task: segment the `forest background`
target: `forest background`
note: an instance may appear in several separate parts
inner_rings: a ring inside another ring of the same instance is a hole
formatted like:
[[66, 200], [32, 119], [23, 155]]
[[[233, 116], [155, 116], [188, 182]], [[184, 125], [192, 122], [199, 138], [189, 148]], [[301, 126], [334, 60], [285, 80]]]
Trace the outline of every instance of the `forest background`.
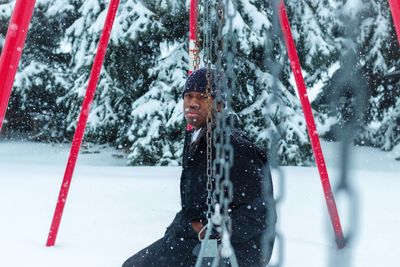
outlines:
[[[90, 113], [84, 142], [108, 144], [124, 151], [129, 165], [180, 165], [185, 125], [183, 117], [181, 92], [188, 74], [188, 41], [189, 1], [159, 0], [121, 0], [95, 98]], [[362, 110], [364, 115], [356, 119], [355, 145], [372, 146], [389, 151], [400, 142], [400, 54], [388, 3], [380, 0], [327, 1], [295, 0], [286, 2], [292, 28], [317, 124], [319, 134], [328, 141], [341, 140], [341, 131], [348, 121], [354, 121], [354, 112]], [[74, 132], [109, 1], [105, 0], [37, 0], [35, 10], [1, 134], [3, 138], [20, 138], [45, 142], [70, 142]], [[240, 126], [252, 140], [266, 149], [271, 146], [272, 132], [278, 132], [278, 155], [282, 165], [309, 165], [313, 163], [311, 147], [284, 44], [274, 33], [271, 1], [249, 0], [236, 0], [234, 5], [237, 11], [234, 21], [237, 49], [234, 66], [238, 84], [233, 96], [233, 107], [239, 119]], [[15, 1], [0, 2], [0, 49], [1, 51]], [[272, 46], [280, 70], [276, 84], [265, 58], [265, 52]], [[360, 107], [356, 100], [357, 92], [363, 92], [366, 97], [365, 107]], [[350, 72], [346, 52], [354, 55], [355, 62]], [[342, 84], [343, 76], [351, 83]]]

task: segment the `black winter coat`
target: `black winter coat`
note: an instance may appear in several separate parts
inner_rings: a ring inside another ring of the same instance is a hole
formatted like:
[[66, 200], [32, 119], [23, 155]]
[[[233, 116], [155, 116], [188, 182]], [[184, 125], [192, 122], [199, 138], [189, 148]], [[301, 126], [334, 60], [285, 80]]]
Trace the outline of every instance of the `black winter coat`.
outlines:
[[[230, 214], [232, 222], [232, 233], [231, 240], [240, 267], [265, 267], [270, 259], [275, 236], [276, 215], [273, 197], [272, 185], [270, 175], [265, 176], [270, 178], [263, 179], [264, 170], [269, 172], [266, 156], [259, 148], [254, 145], [238, 130], [233, 130], [231, 141], [234, 149], [234, 164], [231, 170], [230, 178], [233, 184], [233, 201], [230, 207]], [[202, 221], [204, 225], [207, 223], [206, 218], [207, 207], [206, 202], [207, 192], [206, 185], [207, 181], [206, 172], [207, 159], [205, 133], [203, 132], [194, 144], [189, 145], [191, 138], [191, 132], [186, 133], [182, 166], [183, 166], [180, 188], [182, 210], [176, 214], [175, 218], [165, 232], [165, 236], [137, 253], [124, 262], [123, 267], [191, 267], [195, 265], [197, 259], [192, 250], [199, 244], [197, 236], [191, 225], [191, 221]], [[268, 242], [269, 251], [261, 251], [263, 242]], [[267, 192], [263, 197], [263, 190]]]
[[[269, 260], [273, 245], [275, 233], [276, 214], [271, 180], [265, 181], [264, 176], [264, 171], [270, 172], [265, 153], [249, 141], [241, 131], [234, 129], [231, 138], [231, 143], [234, 149], [234, 163], [231, 169], [231, 180], [233, 184], [233, 200], [230, 207], [231, 208], [232, 232], [231, 241], [234, 247], [240, 266], [265, 266]], [[186, 132], [180, 189], [181, 193], [181, 209], [165, 234], [181, 238], [193, 239], [198, 237], [191, 227], [191, 221], [201, 221], [206, 225], [207, 197], [207, 191], [206, 187], [207, 181], [206, 169], [207, 165], [207, 147], [205, 130], [203, 130], [196, 142], [190, 145], [192, 132]], [[268, 238], [270, 251], [261, 253], [260, 249], [263, 236]], [[266, 187], [268, 196], [264, 198], [263, 191]]]

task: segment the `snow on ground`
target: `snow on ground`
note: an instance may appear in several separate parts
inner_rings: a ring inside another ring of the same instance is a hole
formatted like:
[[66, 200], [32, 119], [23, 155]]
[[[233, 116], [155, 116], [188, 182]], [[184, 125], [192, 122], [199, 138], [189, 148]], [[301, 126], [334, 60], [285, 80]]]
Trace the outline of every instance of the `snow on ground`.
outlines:
[[[80, 154], [73, 179], [58, 237], [56, 247], [46, 248], [45, 244], [69, 151], [69, 146], [2, 141], [0, 148], [0, 267], [101, 267], [120, 266], [125, 259], [161, 236], [179, 208], [179, 185], [180, 167], [126, 167], [123, 159], [113, 157], [113, 149], [102, 149], [100, 154]], [[356, 241], [348, 252], [351, 256], [349, 266], [342, 263], [332, 264], [329, 259], [336, 250], [330, 238], [331, 228], [328, 222], [324, 199], [316, 168], [294, 167], [285, 167], [285, 194], [283, 203], [279, 207], [279, 229], [284, 237], [284, 266], [296, 267], [351, 266], [367, 267], [372, 266], [396, 266], [398, 249], [400, 217], [398, 206], [400, 199], [400, 162], [394, 159], [400, 157], [400, 146], [388, 153], [368, 148], [359, 148], [355, 150], [352, 176], [360, 204]], [[333, 185], [338, 177], [339, 154], [336, 144], [324, 144], [324, 150]], [[344, 225], [349, 223], [348, 214], [341, 214]]]

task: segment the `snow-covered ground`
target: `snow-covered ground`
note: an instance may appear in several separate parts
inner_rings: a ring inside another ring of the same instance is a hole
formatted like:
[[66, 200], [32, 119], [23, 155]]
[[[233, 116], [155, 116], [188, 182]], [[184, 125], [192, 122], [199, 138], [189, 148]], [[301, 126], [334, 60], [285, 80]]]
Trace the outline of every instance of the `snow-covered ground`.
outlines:
[[[101, 267], [120, 266], [127, 257], [159, 238], [179, 208], [179, 185], [180, 167], [125, 167], [123, 159], [114, 157], [112, 149], [102, 149], [100, 154], [80, 154], [56, 244], [53, 248], [44, 247], [62, 179], [69, 150], [68, 146], [17, 142], [0, 142], [0, 267]], [[352, 177], [360, 205], [358, 212], [357, 238], [348, 253], [351, 257], [348, 266], [343, 262], [334, 264], [330, 259], [335, 253], [335, 247], [330, 238], [331, 228], [328, 222], [326, 209], [318, 174], [316, 168], [290, 167], [282, 168], [286, 176], [284, 201], [279, 207], [279, 229], [284, 237], [284, 266], [296, 267], [351, 266], [365, 267], [374, 266], [397, 266], [398, 261], [400, 230], [400, 216], [398, 206], [400, 202], [400, 162], [394, 159], [400, 157], [400, 146], [388, 153], [368, 148], [356, 148], [354, 155]], [[324, 148], [332, 182], [337, 181], [339, 154], [336, 144], [325, 144]], [[343, 211], [341, 215], [345, 228], [349, 221], [349, 216]]]

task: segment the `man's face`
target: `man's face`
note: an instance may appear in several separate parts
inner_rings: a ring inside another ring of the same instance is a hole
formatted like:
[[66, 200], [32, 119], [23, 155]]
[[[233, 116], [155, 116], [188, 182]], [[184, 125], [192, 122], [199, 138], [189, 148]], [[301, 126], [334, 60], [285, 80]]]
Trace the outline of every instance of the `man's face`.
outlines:
[[206, 94], [197, 92], [187, 92], [184, 96], [184, 103], [183, 101], [184, 109], [184, 115], [187, 123], [191, 125], [196, 129], [206, 126], [207, 122], [208, 110], [208, 98]]

